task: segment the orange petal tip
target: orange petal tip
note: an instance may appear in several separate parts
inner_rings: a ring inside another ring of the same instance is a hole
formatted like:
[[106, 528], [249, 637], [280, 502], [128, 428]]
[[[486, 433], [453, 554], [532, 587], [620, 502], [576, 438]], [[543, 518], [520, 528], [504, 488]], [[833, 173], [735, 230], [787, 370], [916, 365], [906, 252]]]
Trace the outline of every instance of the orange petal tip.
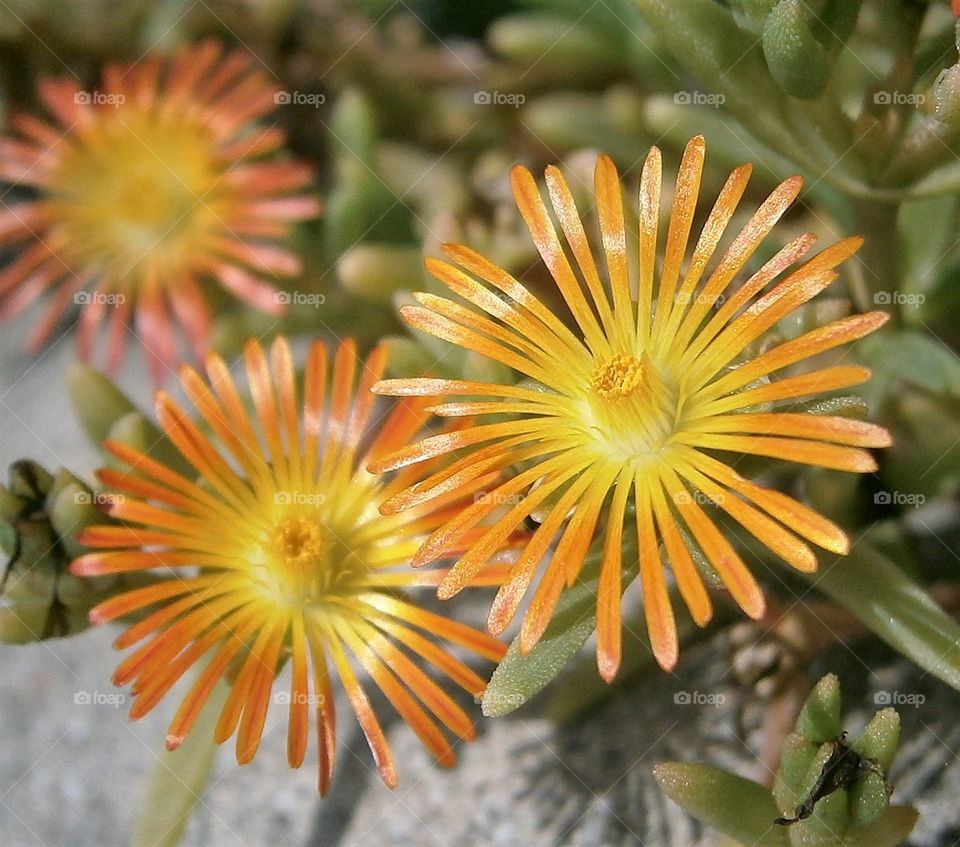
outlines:
[[620, 657], [607, 654], [608, 653], [597, 650], [597, 662], [599, 674], [606, 683], [611, 684], [615, 679], [618, 673], [620, 665]]
[[850, 542], [848, 537], [845, 533], [841, 532], [834, 538], [830, 538], [828, 544], [823, 545], [826, 549], [839, 555], [848, 555], [851, 548]]
[[437, 597], [441, 600], [449, 600], [461, 591], [463, 587], [458, 580], [452, 580], [448, 577], [443, 580], [437, 590]]
[[662, 654], [658, 651], [654, 650], [654, 656], [660, 668], [667, 672], [671, 672], [676, 666], [679, 658], [678, 651], [675, 649]]
[[766, 602], [762, 594], [758, 591], [755, 596], [742, 606], [743, 610], [751, 619], [758, 620], [762, 618], [766, 612]]

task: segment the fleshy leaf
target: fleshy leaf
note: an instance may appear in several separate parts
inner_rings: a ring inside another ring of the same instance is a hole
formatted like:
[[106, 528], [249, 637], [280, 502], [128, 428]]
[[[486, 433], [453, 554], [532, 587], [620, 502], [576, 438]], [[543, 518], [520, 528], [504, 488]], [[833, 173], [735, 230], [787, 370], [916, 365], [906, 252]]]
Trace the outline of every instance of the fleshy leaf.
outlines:
[[783, 742], [780, 755], [780, 763], [776, 773], [773, 788], [773, 796], [781, 814], [790, 816], [804, 797], [807, 778], [819, 748], [814, 744], [796, 733], [790, 733]]
[[845, 847], [895, 847], [905, 842], [916, 823], [919, 814], [916, 809], [904, 806], [893, 806], [888, 808], [885, 814], [872, 823], [848, 831], [844, 843]]
[[903, 381], [940, 395], [956, 398], [960, 397], [960, 358], [942, 343], [916, 330], [902, 330], [894, 333], [884, 333], [883, 338], [876, 338], [863, 342], [860, 348], [863, 358], [874, 371], [874, 378], [885, 377]]
[[838, 738], [842, 732], [840, 687], [838, 678], [833, 674], [827, 674], [818, 683], [807, 699], [795, 724], [795, 732], [815, 744], [820, 744]]
[[[511, 644], [506, 655], [494, 672], [482, 700], [483, 714], [488, 717], [503, 716], [519, 708], [551, 682], [577, 653], [596, 628], [596, 599], [598, 587], [600, 558], [598, 551], [589, 557], [578, 582], [561, 594], [553, 618], [537, 645], [527, 655], [521, 655], [519, 648], [519, 635]], [[637, 575], [636, 546], [627, 544], [624, 551], [624, 559], [633, 565], [623, 568], [622, 585], [627, 586]]]
[[900, 718], [896, 710], [891, 707], [887, 707], [877, 712], [860, 736], [852, 746], [861, 756], [876, 760], [883, 771], [888, 772], [899, 743], [900, 731]]
[[69, 369], [67, 377], [67, 388], [74, 409], [84, 430], [93, 444], [98, 448], [116, 421], [128, 413], [136, 411], [136, 407], [123, 392], [119, 390], [109, 378], [92, 367], [76, 361]]
[[944, 612], [930, 596], [891, 561], [865, 541], [860, 541], [849, 555], [823, 568], [816, 574], [806, 576], [817, 588], [848, 609], [874, 633], [921, 667], [960, 691], [960, 625]]
[[739, 842], [757, 847], [787, 847], [790, 843], [787, 828], [773, 826], [773, 822], [779, 815], [769, 790], [757, 783], [709, 765], [670, 762], [656, 765], [654, 775], [661, 789], [668, 797], [704, 823]]
[[230, 690], [229, 686], [221, 682], [213, 691], [190, 734], [175, 751], [160, 753], [149, 779], [146, 795], [132, 841], [132, 847], [177, 847], [193, 809], [204, 793], [214, 763], [217, 746], [214, 741], [214, 728], [221, 709]]
[[811, 99], [820, 95], [828, 83], [830, 68], [827, 53], [822, 44], [817, 40], [808, 23], [806, 5], [798, 0], [783, 0], [766, 18], [763, 33], [764, 52], [772, 76], [787, 93], [798, 98]]

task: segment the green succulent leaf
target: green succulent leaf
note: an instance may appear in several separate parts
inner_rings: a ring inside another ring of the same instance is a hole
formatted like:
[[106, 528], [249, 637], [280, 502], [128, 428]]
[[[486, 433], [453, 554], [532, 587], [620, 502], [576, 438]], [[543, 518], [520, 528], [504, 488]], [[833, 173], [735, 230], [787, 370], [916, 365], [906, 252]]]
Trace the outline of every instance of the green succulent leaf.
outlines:
[[845, 847], [896, 847], [906, 841], [917, 821], [919, 814], [915, 808], [903, 806], [892, 806], [879, 818], [871, 823], [848, 830], [844, 843]]
[[798, 0], [782, 0], [766, 19], [763, 31], [763, 49], [771, 74], [777, 82], [788, 94], [803, 99], [813, 99], [822, 93], [829, 79], [830, 69], [827, 52], [817, 39], [808, 22], [806, 5]]
[[[552, 681], [576, 655], [596, 627], [596, 599], [599, 579], [600, 553], [595, 551], [587, 560], [579, 581], [561, 595], [553, 619], [538, 643], [528, 654], [522, 655], [519, 649], [519, 636], [512, 642], [505, 657], [494, 672], [482, 700], [483, 714], [488, 717], [503, 716], [519, 708]], [[638, 575], [635, 545], [632, 550], [624, 549], [624, 560], [633, 564], [624, 568], [621, 584], [627, 585]]]
[[[807, 153], [797, 141], [785, 123], [777, 120], [773, 113], [783, 99], [779, 88], [771, 77], [762, 52], [754, 36], [739, 27], [730, 13], [713, 0], [684, 0], [683, 4], [671, 0], [636, 0], [646, 22], [666, 47], [689, 72], [726, 98], [725, 106], [758, 138], [776, 150], [787, 153], [798, 161], [804, 161]], [[768, 108], [762, 111], [755, 108], [758, 101], [767, 104]]]
[[883, 815], [887, 808], [889, 799], [885, 779], [876, 773], [870, 773], [856, 782], [849, 790], [849, 811], [851, 822], [855, 825], [866, 825], [873, 822]]
[[862, 541], [847, 555], [807, 577], [819, 589], [853, 613], [874, 633], [921, 667], [960, 691], [960, 626], [937, 605], [933, 598], [891, 561], [866, 541]]
[[813, 763], [818, 753], [818, 746], [796, 733], [790, 733], [785, 739], [781, 747], [780, 762], [775, 776], [772, 793], [780, 814], [790, 816], [804, 797], [807, 787], [806, 782]]
[[789, 847], [790, 842], [787, 828], [774, 826], [773, 822], [780, 814], [768, 789], [755, 782], [710, 765], [670, 762], [656, 765], [654, 775], [662, 791], [671, 799], [699, 820], [737, 841], [757, 847]]
[[900, 736], [900, 720], [899, 715], [895, 709], [888, 707], [877, 712], [860, 736], [852, 746], [854, 750], [864, 757], [876, 760], [882, 770], [888, 772], [898, 745]]
[[937, 394], [960, 399], [960, 358], [942, 343], [917, 330], [907, 329], [896, 332], [890, 332], [864, 341], [860, 347], [860, 355], [874, 371], [874, 379], [903, 381]]
[[834, 674], [827, 674], [818, 683], [807, 699], [795, 724], [795, 732], [812, 743], [819, 744], [838, 738], [842, 731], [841, 704], [841, 696], [839, 680]]
[[77, 362], [71, 365], [67, 375], [67, 388], [75, 412], [84, 430], [92, 443], [99, 448], [116, 421], [128, 413], [137, 411], [132, 401], [104, 374], [84, 363]]
[[203, 795], [215, 760], [217, 746], [214, 741], [214, 729], [222, 707], [229, 693], [229, 686], [221, 682], [213, 691], [190, 734], [175, 751], [160, 753], [148, 782], [146, 794], [132, 840], [132, 847], [177, 847], [192, 811]]

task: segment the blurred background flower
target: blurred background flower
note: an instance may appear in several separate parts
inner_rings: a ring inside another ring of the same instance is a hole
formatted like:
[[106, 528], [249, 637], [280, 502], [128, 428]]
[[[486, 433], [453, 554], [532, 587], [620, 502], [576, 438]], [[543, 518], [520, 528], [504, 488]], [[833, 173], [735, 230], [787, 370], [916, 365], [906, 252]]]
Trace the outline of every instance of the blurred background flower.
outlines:
[[27, 343], [35, 351], [49, 336], [72, 303], [81, 307], [76, 336], [80, 356], [88, 359], [102, 323], [109, 326], [108, 369], [117, 371], [129, 334], [134, 333], [144, 349], [155, 382], [160, 384], [180, 359], [173, 321], [183, 328], [195, 356], [202, 356], [209, 344], [211, 308], [207, 291], [213, 281], [254, 308], [276, 314], [283, 311], [284, 301], [264, 277], [296, 275], [301, 267], [298, 256], [271, 243], [286, 236], [292, 222], [317, 215], [320, 203], [313, 195], [293, 193], [308, 187], [312, 169], [303, 163], [264, 158], [280, 149], [285, 135], [276, 125], [257, 124], [284, 96], [255, 66], [255, 57], [240, 51], [225, 55], [215, 41], [182, 50], [168, 61], [151, 55], [132, 65], [107, 64], [100, 88], [86, 91], [73, 79], [42, 79], [38, 86], [42, 102], [57, 123], [50, 125], [22, 112], [11, 119], [17, 135], [0, 140], [0, 178], [36, 189], [36, 196], [5, 208], [0, 216], [0, 235], [19, 255], [0, 273], [0, 318], [10, 319], [47, 294], [45, 308]]

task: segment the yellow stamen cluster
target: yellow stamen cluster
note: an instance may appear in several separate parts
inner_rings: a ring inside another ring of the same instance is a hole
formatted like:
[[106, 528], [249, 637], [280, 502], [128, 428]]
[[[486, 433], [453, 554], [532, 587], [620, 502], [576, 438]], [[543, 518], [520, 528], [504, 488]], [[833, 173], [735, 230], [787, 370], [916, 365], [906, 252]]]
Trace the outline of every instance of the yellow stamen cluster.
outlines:
[[596, 395], [607, 401], [616, 401], [634, 394], [643, 387], [646, 381], [647, 369], [642, 360], [630, 355], [616, 354], [608, 361], [599, 365], [594, 369], [591, 379], [591, 388]]
[[271, 531], [271, 540], [282, 561], [292, 570], [314, 569], [322, 564], [323, 554], [327, 546], [323, 531], [316, 520], [302, 517], [289, 517], [280, 521]]

